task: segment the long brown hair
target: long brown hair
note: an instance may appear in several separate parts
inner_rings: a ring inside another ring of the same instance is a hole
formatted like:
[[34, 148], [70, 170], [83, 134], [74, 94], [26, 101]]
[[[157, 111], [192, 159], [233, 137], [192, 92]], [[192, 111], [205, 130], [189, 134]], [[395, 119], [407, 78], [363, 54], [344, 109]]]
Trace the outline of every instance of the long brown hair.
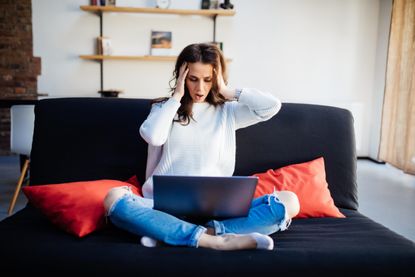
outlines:
[[[183, 63], [194, 63], [199, 62], [212, 65], [213, 69], [212, 83], [212, 87], [206, 99], [207, 102], [215, 106], [223, 104], [227, 101], [223, 95], [219, 93], [217, 74], [220, 65], [225, 83], [227, 83], [226, 65], [224, 57], [220, 49], [215, 44], [201, 43], [197, 44], [193, 44], [186, 46], [178, 56], [173, 73], [173, 76], [169, 83], [171, 96], [175, 92], [179, 75], [180, 69]], [[188, 125], [190, 122], [190, 118], [194, 120], [192, 116], [192, 109], [193, 101], [186, 85], [185, 86], [185, 93], [181, 100], [181, 105], [177, 112], [180, 119], [174, 120], [184, 125]], [[156, 103], [163, 102], [169, 99], [168, 97], [153, 99], [152, 103]]]

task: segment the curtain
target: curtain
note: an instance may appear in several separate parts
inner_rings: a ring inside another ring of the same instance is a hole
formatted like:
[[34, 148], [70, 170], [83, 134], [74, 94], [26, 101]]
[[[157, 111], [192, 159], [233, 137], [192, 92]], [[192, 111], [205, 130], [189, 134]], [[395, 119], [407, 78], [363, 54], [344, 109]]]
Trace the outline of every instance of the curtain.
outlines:
[[382, 116], [381, 135], [379, 158], [384, 161], [391, 164], [407, 173], [415, 174], [415, 0], [394, 0], [393, 2], [391, 26], [387, 65], [384, 103]]

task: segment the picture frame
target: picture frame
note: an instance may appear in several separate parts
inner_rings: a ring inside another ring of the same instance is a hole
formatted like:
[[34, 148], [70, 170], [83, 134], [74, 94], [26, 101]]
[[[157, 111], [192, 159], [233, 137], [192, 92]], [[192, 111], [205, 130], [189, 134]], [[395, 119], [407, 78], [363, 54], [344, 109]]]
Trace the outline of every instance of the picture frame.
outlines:
[[209, 9], [219, 9], [219, 0], [210, 0], [209, 3]]
[[116, 0], [105, 0], [105, 6], [116, 6]]
[[150, 55], [157, 56], [164, 56], [169, 55], [171, 54], [172, 44], [172, 32], [170, 31], [158, 31], [152, 30], [151, 33], [151, 38]]

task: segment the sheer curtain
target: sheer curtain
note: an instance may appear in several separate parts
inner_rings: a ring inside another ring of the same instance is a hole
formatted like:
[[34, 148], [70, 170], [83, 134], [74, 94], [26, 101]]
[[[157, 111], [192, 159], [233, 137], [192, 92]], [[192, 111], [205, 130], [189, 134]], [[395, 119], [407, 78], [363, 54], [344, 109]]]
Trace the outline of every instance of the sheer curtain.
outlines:
[[382, 121], [382, 126], [379, 158], [388, 163], [393, 165], [407, 173], [415, 174], [415, 0], [393, 0], [393, 6], [391, 28], [387, 66], [385, 94]]

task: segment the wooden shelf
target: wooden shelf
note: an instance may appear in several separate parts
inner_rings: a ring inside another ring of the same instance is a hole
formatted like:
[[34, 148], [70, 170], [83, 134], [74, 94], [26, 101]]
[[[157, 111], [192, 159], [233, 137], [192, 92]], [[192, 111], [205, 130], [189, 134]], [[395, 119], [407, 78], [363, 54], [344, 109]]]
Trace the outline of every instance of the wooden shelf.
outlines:
[[102, 55], [81, 55], [80, 58], [88, 60], [134, 60], [155, 61], [175, 61], [177, 57], [178, 56], [152, 56], [148, 55], [144, 56], [130, 56]]
[[[178, 56], [152, 56], [148, 55], [142, 56], [122, 56], [110, 55], [112, 56], [106, 55], [80, 55], [80, 58], [86, 60], [132, 60], [153, 61], [176, 61], [177, 57]], [[227, 62], [231, 62], [233, 60], [231, 59], [226, 59]]]
[[216, 15], [225, 16], [231, 16], [235, 15], [235, 10], [213, 9], [188, 10], [178, 9], [172, 9], [150, 8], [143, 8], [127, 7], [105, 6], [80, 6], [81, 10], [92, 12], [115, 12], [138, 13], [167, 14], [186, 15], [190, 15], [213, 16], [218, 16]]

